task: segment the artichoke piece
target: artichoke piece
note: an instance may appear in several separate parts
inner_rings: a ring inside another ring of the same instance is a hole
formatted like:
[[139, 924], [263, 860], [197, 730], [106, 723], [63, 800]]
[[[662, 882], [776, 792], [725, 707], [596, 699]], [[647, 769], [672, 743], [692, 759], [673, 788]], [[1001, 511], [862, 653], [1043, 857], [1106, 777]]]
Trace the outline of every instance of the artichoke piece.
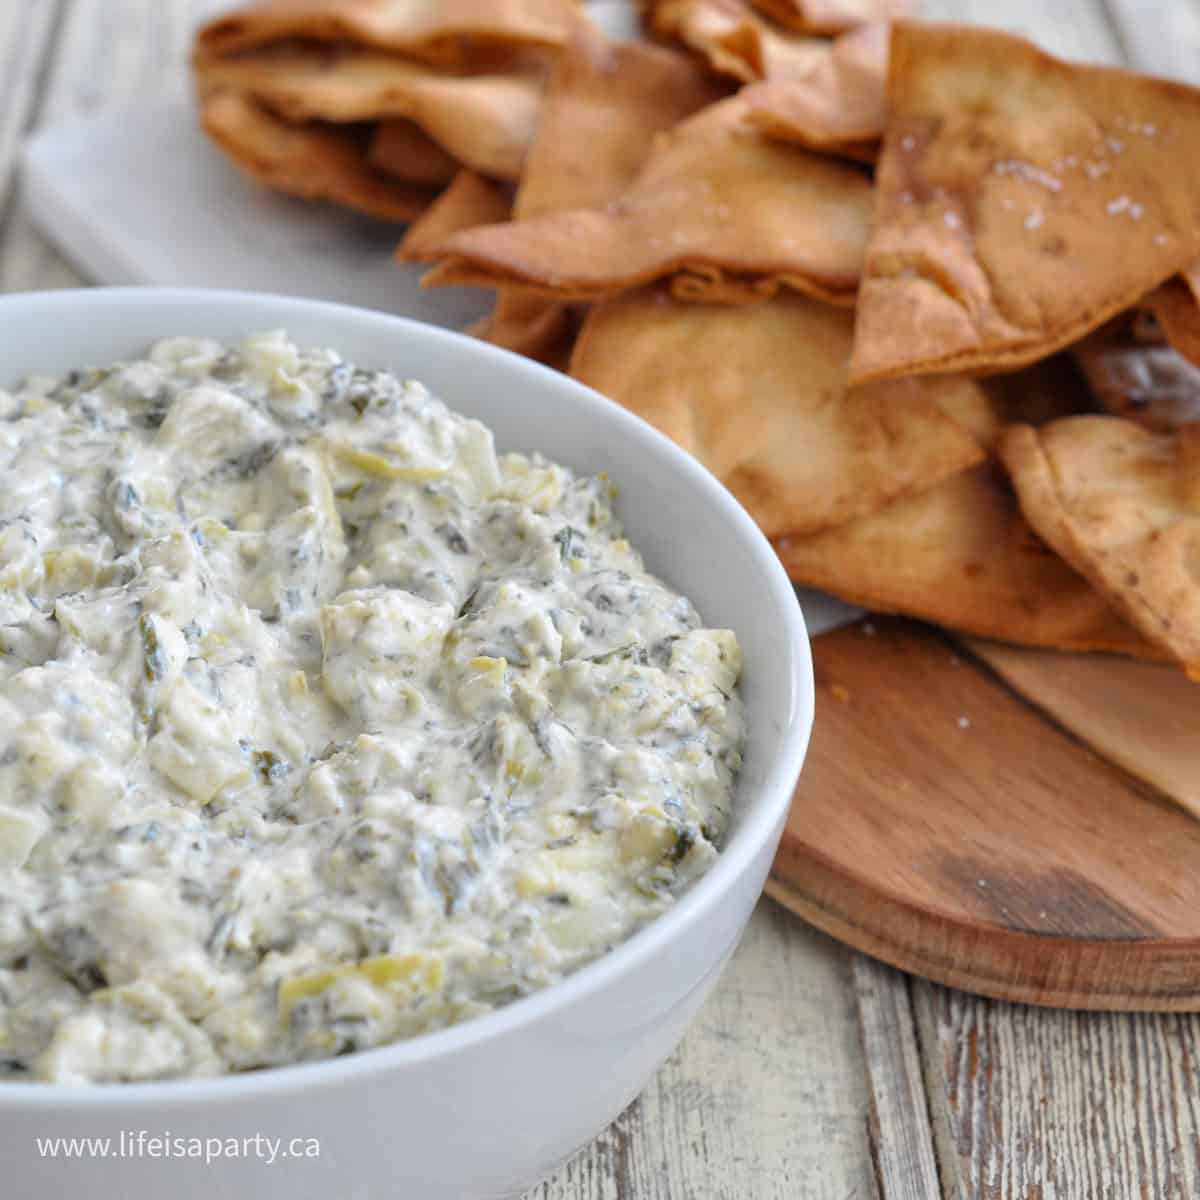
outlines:
[[381, 989], [421, 994], [434, 992], [442, 986], [443, 972], [441, 958], [425, 953], [377, 956], [312, 974], [293, 978], [281, 983], [278, 995], [279, 1017], [281, 1023], [286, 1026], [296, 1005], [302, 1001], [318, 996], [343, 978], [358, 977]]

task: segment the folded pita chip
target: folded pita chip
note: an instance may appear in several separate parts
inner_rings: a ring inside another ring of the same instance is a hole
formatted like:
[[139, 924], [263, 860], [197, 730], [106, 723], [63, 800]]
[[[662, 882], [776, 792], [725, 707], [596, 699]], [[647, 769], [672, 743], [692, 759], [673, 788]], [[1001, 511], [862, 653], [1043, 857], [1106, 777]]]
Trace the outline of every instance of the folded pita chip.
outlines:
[[425, 280], [431, 286], [453, 282], [492, 286], [517, 284], [565, 299], [599, 298], [665, 277], [684, 276], [689, 298], [760, 300], [784, 284], [833, 303], [852, 305], [868, 230], [872, 184], [858, 169], [766, 139], [746, 122], [744, 102], [734, 96], [705, 109], [660, 137], [644, 167], [622, 197], [604, 209], [579, 209], [457, 234], [440, 247], [441, 264]]
[[1136, 628], [1193, 672], [1200, 671], [1200, 425], [1188, 425], [1173, 433], [1154, 433], [1134, 423], [1111, 416], [1079, 416], [1037, 428], [1019, 425], [1006, 430], [999, 447], [1027, 519], [1040, 536], [1083, 576]]
[[752, 121], [772, 137], [872, 163], [878, 156], [887, 110], [887, 80], [890, 27], [886, 22], [873, 22], [836, 38], [819, 60], [802, 78], [771, 79], [748, 88], [744, 94]]
[[544, 89], [541, 121], [527, 157], [515, 204], [515, 216], [522, 221], [553, 212], [602, 207], [621, 195], [644, 166], [657, 136], [723, 97], [726, 90], [685, 54], [651, 44], [610, 39], [593, 27], [580, 30], [557, 57]]
[[1169, 280], [1153, 292], [1146, 301], [1171, 346], [1192, 363], [1200, 365], [1200, 264], [1192, 264], [1177, 277]]
[[905, 15], [912, 7], [908, 0], [751, 0], [754, 6], [786, 27], [804, 32], [830, 34], [841, 33], [868, 22]]
[[927, 488], [983, 458], [976, 439], [942, 411], [938, 399], [953, 392], [974, 392], [977, 386], [967, 379], [901, 380], [847, 392], [845, 382], [854, 315], [787, 291], [758, 306], [727, 307], [679, 302], [660, 287], [627, 293], [594, 307], [584, 322], [570, 365], [570, 373], [650, 422], [702, 462], [730, 488], [768, 535], [811, 533], [881, 508], [895, 498]]
[[1112, 68], [1066, 64], [1007, 34], [987, 29], [902, 22], [894, 26], [890, 53], [889, 122], [878, 170], [875, 220], [860, 295], [852, 377], [859, 381], [913, 373], [1010, 368], [1047, 356], [1121, 311], [1200, 255], [1200, 174], [1180, 168], [1200, 136], [1200, 90]]
[[989, 463], [959, 473], [935, 487], [862, 518], [809, 538], [782, 537], [775, 544], [791, 578], [871, 609], [908, 615], [977, 635], [1029, 645], [1076, 651], [1108, 651], [1143, 658], [1162, 658], [1161, 653], [1120, 618], [1086, 580], [1072, 570], [1030, 531], [1000, 466]]
[[1200, 419], [1200, 370], [1171, 347], [1160, 342], [1148, 342], [1133, 331], [1127, 321], [1119, 321], [1094, 333], [1073, 347], [1072, 354], [1079, 365], [1098, 406], [1105, 412], [1134, 421], [1148, 429], [1169, 431]]
[[378, 123], [373, 130], [368, 148], [367, 157], [371, 165], [391, 178], [428, 187], [443, 186], [451, 182], [460, 169], [456, 159], [413, 122], [405, 119], [389, 119]]
[[290, 39], [307, 39], [371, 47], [434, 64], [459, 66], [478, 62], [482, 53], [494, 58], [497, 51], [518, 51], [538, 47], [559, 48], [583, 18], [573, 0], [260, 0], [212, 20], [201, 28], [196, 39], [196, 53], [210, 57], [227, 55]]
[[579, 306], [549, 301], [542, 296], [525, 292], [518, 288], [506, 288], [499, 291], [493, 312], [470, 327], [467, 332], [482, 339], [566, 372], [582, 317]]
[[356, 127], [313, 123], [291, 125], [240, 93], [216, 91], [200, 99], [200, 120], [204, 129], [245, 173], [276, 189], [302, 198], [330, 200], [379, 218], [403, 222], [418, 216], [432, 202], [435, 192], [388, 178], [372, 168], [367, 158], [367, 131]]
[[454, 75], [376, 51], [289, 43], [224, 58], [196, 61], [195, 74], [200, 91], [213, 87], [243, 92], [295, 124], [306, 121], [355, 122], [401, 117], [416, 123], [456, 160], [480, 172], [504, 179], [517, 179], [538, 121], [542, 83], [540, 75]]
[[743, 0], [661, 0], [651, 11], [650, 24], [659, 36], [677, 39], [705, 58], [713, 70], [745, 83], [768, 79], [790, 79], [802, 77], [824, 58], [829, 45], [827, 40], [782, 29], [758, 15]]
[[[579, 29], [556, 59], [545, 88], [541, 122], [529, 152], [514, 204], [514, 216], [524, 220], [559, 210], [603, 206], [620, 195], [642, 167], [658, 134], [720, 98], [724, 89], [687, 55], [655, 45], [610, 39], [593, 26]], [[494, 311], [470, 331], [487, 340], [564, 370], [580, 319], [574, 306], [515, 288], [501, 288]]]
[[406, 262], [427, 262], [431, 248], [453, 233], [479, 225], [490, 224], [505, 219], [511, 211], [510, 189], [464, 168], [421, 216], [409, 226], [396, 252], [396, 258]]

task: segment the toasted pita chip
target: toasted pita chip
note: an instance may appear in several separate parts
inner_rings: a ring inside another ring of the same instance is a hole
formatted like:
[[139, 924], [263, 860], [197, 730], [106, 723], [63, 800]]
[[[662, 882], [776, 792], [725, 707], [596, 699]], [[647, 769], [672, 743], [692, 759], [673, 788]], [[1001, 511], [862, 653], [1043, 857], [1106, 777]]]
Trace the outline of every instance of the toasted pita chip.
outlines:
[[391, 119], [379, 122], [375, 127], [369, 143], [367, 157], [372, 166], [391, 178], [428, 187], [445, 186], [451, 182], [460, 169], [456, 159], [413, 122], [405, 119]]
[[877, 22], [860, 27], [836, 39], [809, 72], [797, 79], [773, 79], [752, 86], [744, 93], [752, 121], [769, 136], [871, 163], [878, 157], [887, 111], [887, 69], [890, 28], [886, 22]]
[[1097, 404], [1104, 412], [1131, 420], [1151, 430], [1169, 431], [1200, 419], [1200, 370], [1171, 347], [1160, 342], [1149, 342], [1133, 330], [1129, 321], [1119, 320], [1090, 335], [1071, 349], [1074, 359], [1078, 363]]
[[751, 0], [754, 6], [786, 27], [804, 32], [830, 34], [842, 33], [867, 22], [903, 16], [913, 8], [909, 0]]
[[367, 159], [367, 132], [358, 128], [311, 123], [298, 126], [287, 123], [243, 95], [233, 92], [213, 92], [200, 100], [200, 118], [203, 128], [244, 172], [280, 191], [308, 199], [328, 199], [385, 220], [409, 221], [426, 209], [436, 193], [389, 179], [373, 169]]
[[685, 54], [649, 44], [608, 39], [598, 29], [582, 29], [559, 54], [545, 87], [541, 122], [528, 155], [516, 199], [515, 216], [522, 221], [553, 212], [602, 207], [620, 196], [642, 170], [657, 136], [720, 99], [726, 91]]
[[1187, 666], [1190, 674], [1200, 670], [1200, 425], [1185, 426], [1175, 433], [1154, 433], [1134, 423], [1111, 416], [1080, 416], [1054, 422], [1037, 430], [1023, 425], [1012, 426], [1003, 436], [999, 450], [1015, 486], [1022, 509], [1032, 528], [1144, 635]]
[[1015, 372], [978, 379], [974, 390], [956, 389], [941, 395], [938, 400], [943, 410], [971, 433], [989, 453], [994, 453], [1001, 433], [1009, 424], [1024, 423], [1036, 425], [1071, 415], [1093, 411], [1092, 396], [1082, 374], [1065, 352]]
[[566, 372], [582, 317], [579, 306], [548, 301], [540, 295], [527, 293], [518, 288], [507, 288], [499, 291], [493, 312], [470, 327], [467, 333]]
[[573, 0], [260, 0], [211, 21], [201, 28], [196, 39], [197, 54], [214, 57], [252, 49], [286, 39], [302, 38], [372, 47], [439, 65], [477, 64], [482, 54], [494, 59], [497, 51], [518, 51], [534, 47], [559, 48], [583, 18]]
[[852, 305], [868, 229], [872, 185], [858, 169], [768, 140], [746, 123], [744, 102], [734, 96], [709, 107], [661, 136], [643, 170], [619, 200], [605, 209], [575, 210], [454, 235], [439, 248], [443, 261], [426, 280], [431, 286], [455, 281], [494, 286], [518, 284], [566, 299], [599, 298], [668, 276], [685, 275], [714, 298], [726, 288], [748, 299], [760, 299], [784, 284], [833, 303]]
[[416, 123], [460, 163], [497, 178], [516, 180], [538, 122], [542, 82], [538, 75], [452, 75], [375, 51], [289, 44], [195, 64], [195, 73], [200, 90], [215, 87], [244, 92], [295, 124], [309, 120], [354, 122], [402, 116]]
[[1036, 360], [1077, 339], [1200, 256], [1200, 175], [1179, 168], [1200, 136], [1200, 90], [1111, 68], [1073, 65], [1051, 58], [1023, 40], [991, 29], [906, 23], [894, 25], [890, 54], [889, 123], [878, 171], [875, 222], [860, 295], [852, 377], [858, 382], [901, 374], [1010, 368]]
[[1192, 363], [1200, 365], [1200, 264], [1192, 264], [1177, 277], [1167, 281], [1148, 297], [1147, 302], [1170, 345]]
[[878, 509], [896, 498], [929, 487], [984, 457], [978, 442], [939, 408], [940, 396], [957, 391], [972, 393], [977, 386], [967, 379], [904, 380], [846, 392], [845, 375], [852, 338], [853, 314], [787, 291], [758, 306], [731, 308], [679, 302], [660, 287], [625, 294], [595, 307], [586, 319], [570, 363], [570, 373], [649, 421], [701, 461], [731, 489], [768, 535], [811, 533]]
[[769, 79], [792, 79], [804, 76], [825, 57], [829, 44], [827, 40], [783, 30], [759, 16], [743, 0], [663, 0], [653, 7], [650, 20], [653, 30], [661, 36], [677, 39], [704, 57], [714, 70], [745, 83]]
[[396, 258], [406, 262], [428, 262], [431, 249], [451, 234], [466, 229], [503, 220], [511, 213], [511, 189], [463, 168], [450, 185], [408, 229], [396, 252]]
[[791, 578], [874, 610], [901, 613], [988, 638], [1073, 651], [1108, 651], [1143, 658], [1161, 658], [1161, 653], [1129, 626], [1108, 606], [1096, 591], [1035, 536], [1024, 519], [1000, 466], [988, 463], [957, 474], [935, 487], [875, 513], [809, 538], [780, 537], [775, 544]]
[[[724, 90], [685, 54], [643, 43], [611, 40], [598, 30], [587, 26], [576, 33], [558, 57], [545, 87], [542, 119], [527, 159], [514, 204], [514, 215], [522, 220], [561, 210], [603, 206], [620, 195], [642, 167], [658, 134], [720, 98]], [[471, 329], [477, 336], [564, 370], [580, 320], [574, 306], [516, 289], [500, 289], [494, 312]]]

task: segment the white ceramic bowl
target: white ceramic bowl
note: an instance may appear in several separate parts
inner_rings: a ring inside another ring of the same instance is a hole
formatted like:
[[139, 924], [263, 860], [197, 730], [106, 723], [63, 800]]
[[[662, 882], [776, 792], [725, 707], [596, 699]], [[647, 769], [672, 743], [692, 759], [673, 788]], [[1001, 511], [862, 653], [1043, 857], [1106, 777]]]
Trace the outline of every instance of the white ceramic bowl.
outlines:
[[[0, 1084], [0, 1194], [18, 1200], [65, 1194], [151, 1200], [478, 1200], [518, 1195], [601, 1131], [635, 1096], [677, 1043], [730, 956], [761, 892], [806, 749], [813, 716], [813, 684], [807, 635], [794, 593], [767, 541], [736, 502], [704, 469], [640, 419], [560, 374], [467, 337], [377, 313], [281, 297], [199, 290], [100, 289], [0, 297], [0, 387], [32, 371], [54, 373], [140, 354], [156, 338], [187, 333], [232, 340], [257, 331], [284, 327], [301, 344], [336, 347], [351, 359], [424, 381], [452, 407], [493, 427], [500, 449], [534, 449], [582, 471], [607, 470], [619, 487], [618, 515], [652, 570], [694, 601], [708, 624], [734, 628], [744, 650], [748, 744], [730, 839], [713, 869], [667, 914], [600, 960], [541, 993], [454, 1028], [331, 1061], [208, 1080], [86, 1088], [24, 1083]], [[111, 1138], [106, 1156], [49, 1157], [47, 1138]], [[239, 1154], [205, 1161], [179, 1155], [217, 1139], [238, 1139]], [[266, 1161], [276, 1137], [290, 1154]]]

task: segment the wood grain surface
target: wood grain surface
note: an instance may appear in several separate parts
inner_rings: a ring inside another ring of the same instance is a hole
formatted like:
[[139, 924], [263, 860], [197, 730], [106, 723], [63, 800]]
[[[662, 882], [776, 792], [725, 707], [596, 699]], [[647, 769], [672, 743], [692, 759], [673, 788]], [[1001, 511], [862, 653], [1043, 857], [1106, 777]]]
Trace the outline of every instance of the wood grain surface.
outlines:
[[[824, 930], [869, 953], [929, 978], [995, 996], [1044, 1004], [1106, 1009], [1195, 1009], [1200, 999], [1200, 823], [1152, 789], [1094, 753], [1015, 694], [982, 664], [932, 629], [884, 617], [840, 629], [814, 640], [818, 717], [809, 755], [773, 874], [777, 897]], [[1117, 677], [1125, 663], [1107, 660], [1108, 672]]]
[[923, 1200], [940, 1195], [939, 1177], [934, 1152], [919, 1052], [914, 1038], [895, 1035], [897, 1030], [912, 1029], [913, 1019], [907, 978], [877, 961], [860, 955], [854, 959], [854, 976], [871, 1099], [869, 1133], [873, 1163], [881, 1194], [893, 1200]]
[[[607, 1134], [531, 1195], [539, 1200], [641, 1200], [640, 1186], [683, 1199], [774, 1197], [778, 1173], [785, 1172], [789, 1196], [938, 1200], [1177, 1200], [1200, 1195], [1200, 1086], [1196, 1070], [1200, 1017], [1063, 1012], [1001, 1003], [938, 987], [860, 959], [766, 902], [711, 1002], [654, 1086]], [[184, 86], [183, 50], [191, 24], [218, 0], [0, 0], [0, 290], [83, 284], [36, 232], [10, 189], [20, 137], [28, 129], [115, 102], [147, 102]], [[1199, 0], [923, 0], [925, 15], [994, 24], [1031, 36], [1052, 52], [1091, 61], [1135, 61], [1148, 70], [1195, 79], [1200, 51], [1194, 39]], [[887, 1165], [877, 1147], [915, 1142], [928, 1155], [931, 1122], [941, 1184]], [[928, 1112], [909, 1102], [882, 1055], [920, 1060]], [[793, 1052], [761, 1056], [755, 1072], [742, 1066], [747, 1044], [773, 1046], [799, 1036]], [[856, 1003], [873, 1058], [869, 1078], [855, 1027]], [[868, 1152], [868, 1113], [875, 1124], [877, 1178]], [[909, 990], [918, 1020], [898, 998]], [[742, 1094], [748, 1081], [762, 1094]]]
[[1029, 703], [1109, 760], [1187, 810], [1194, 818], [1200, 815], [1200, 688], [1181, 671], [1169, 666], [1124, 661], [1116, 662], [1103, 655], [1063, 655], [966, 638], [964, 646]]
[[913, 990], [945, 1196], [959, 1200], [1193, 1200], [1200, 1192], [1200, 1096], [1195, 1073], [1200, 1054], [1200, 1026], [1195, 1017], [1165, 1014], [1140, 1015], [1052, 1011], [1005, 1004], [915, 981]]

